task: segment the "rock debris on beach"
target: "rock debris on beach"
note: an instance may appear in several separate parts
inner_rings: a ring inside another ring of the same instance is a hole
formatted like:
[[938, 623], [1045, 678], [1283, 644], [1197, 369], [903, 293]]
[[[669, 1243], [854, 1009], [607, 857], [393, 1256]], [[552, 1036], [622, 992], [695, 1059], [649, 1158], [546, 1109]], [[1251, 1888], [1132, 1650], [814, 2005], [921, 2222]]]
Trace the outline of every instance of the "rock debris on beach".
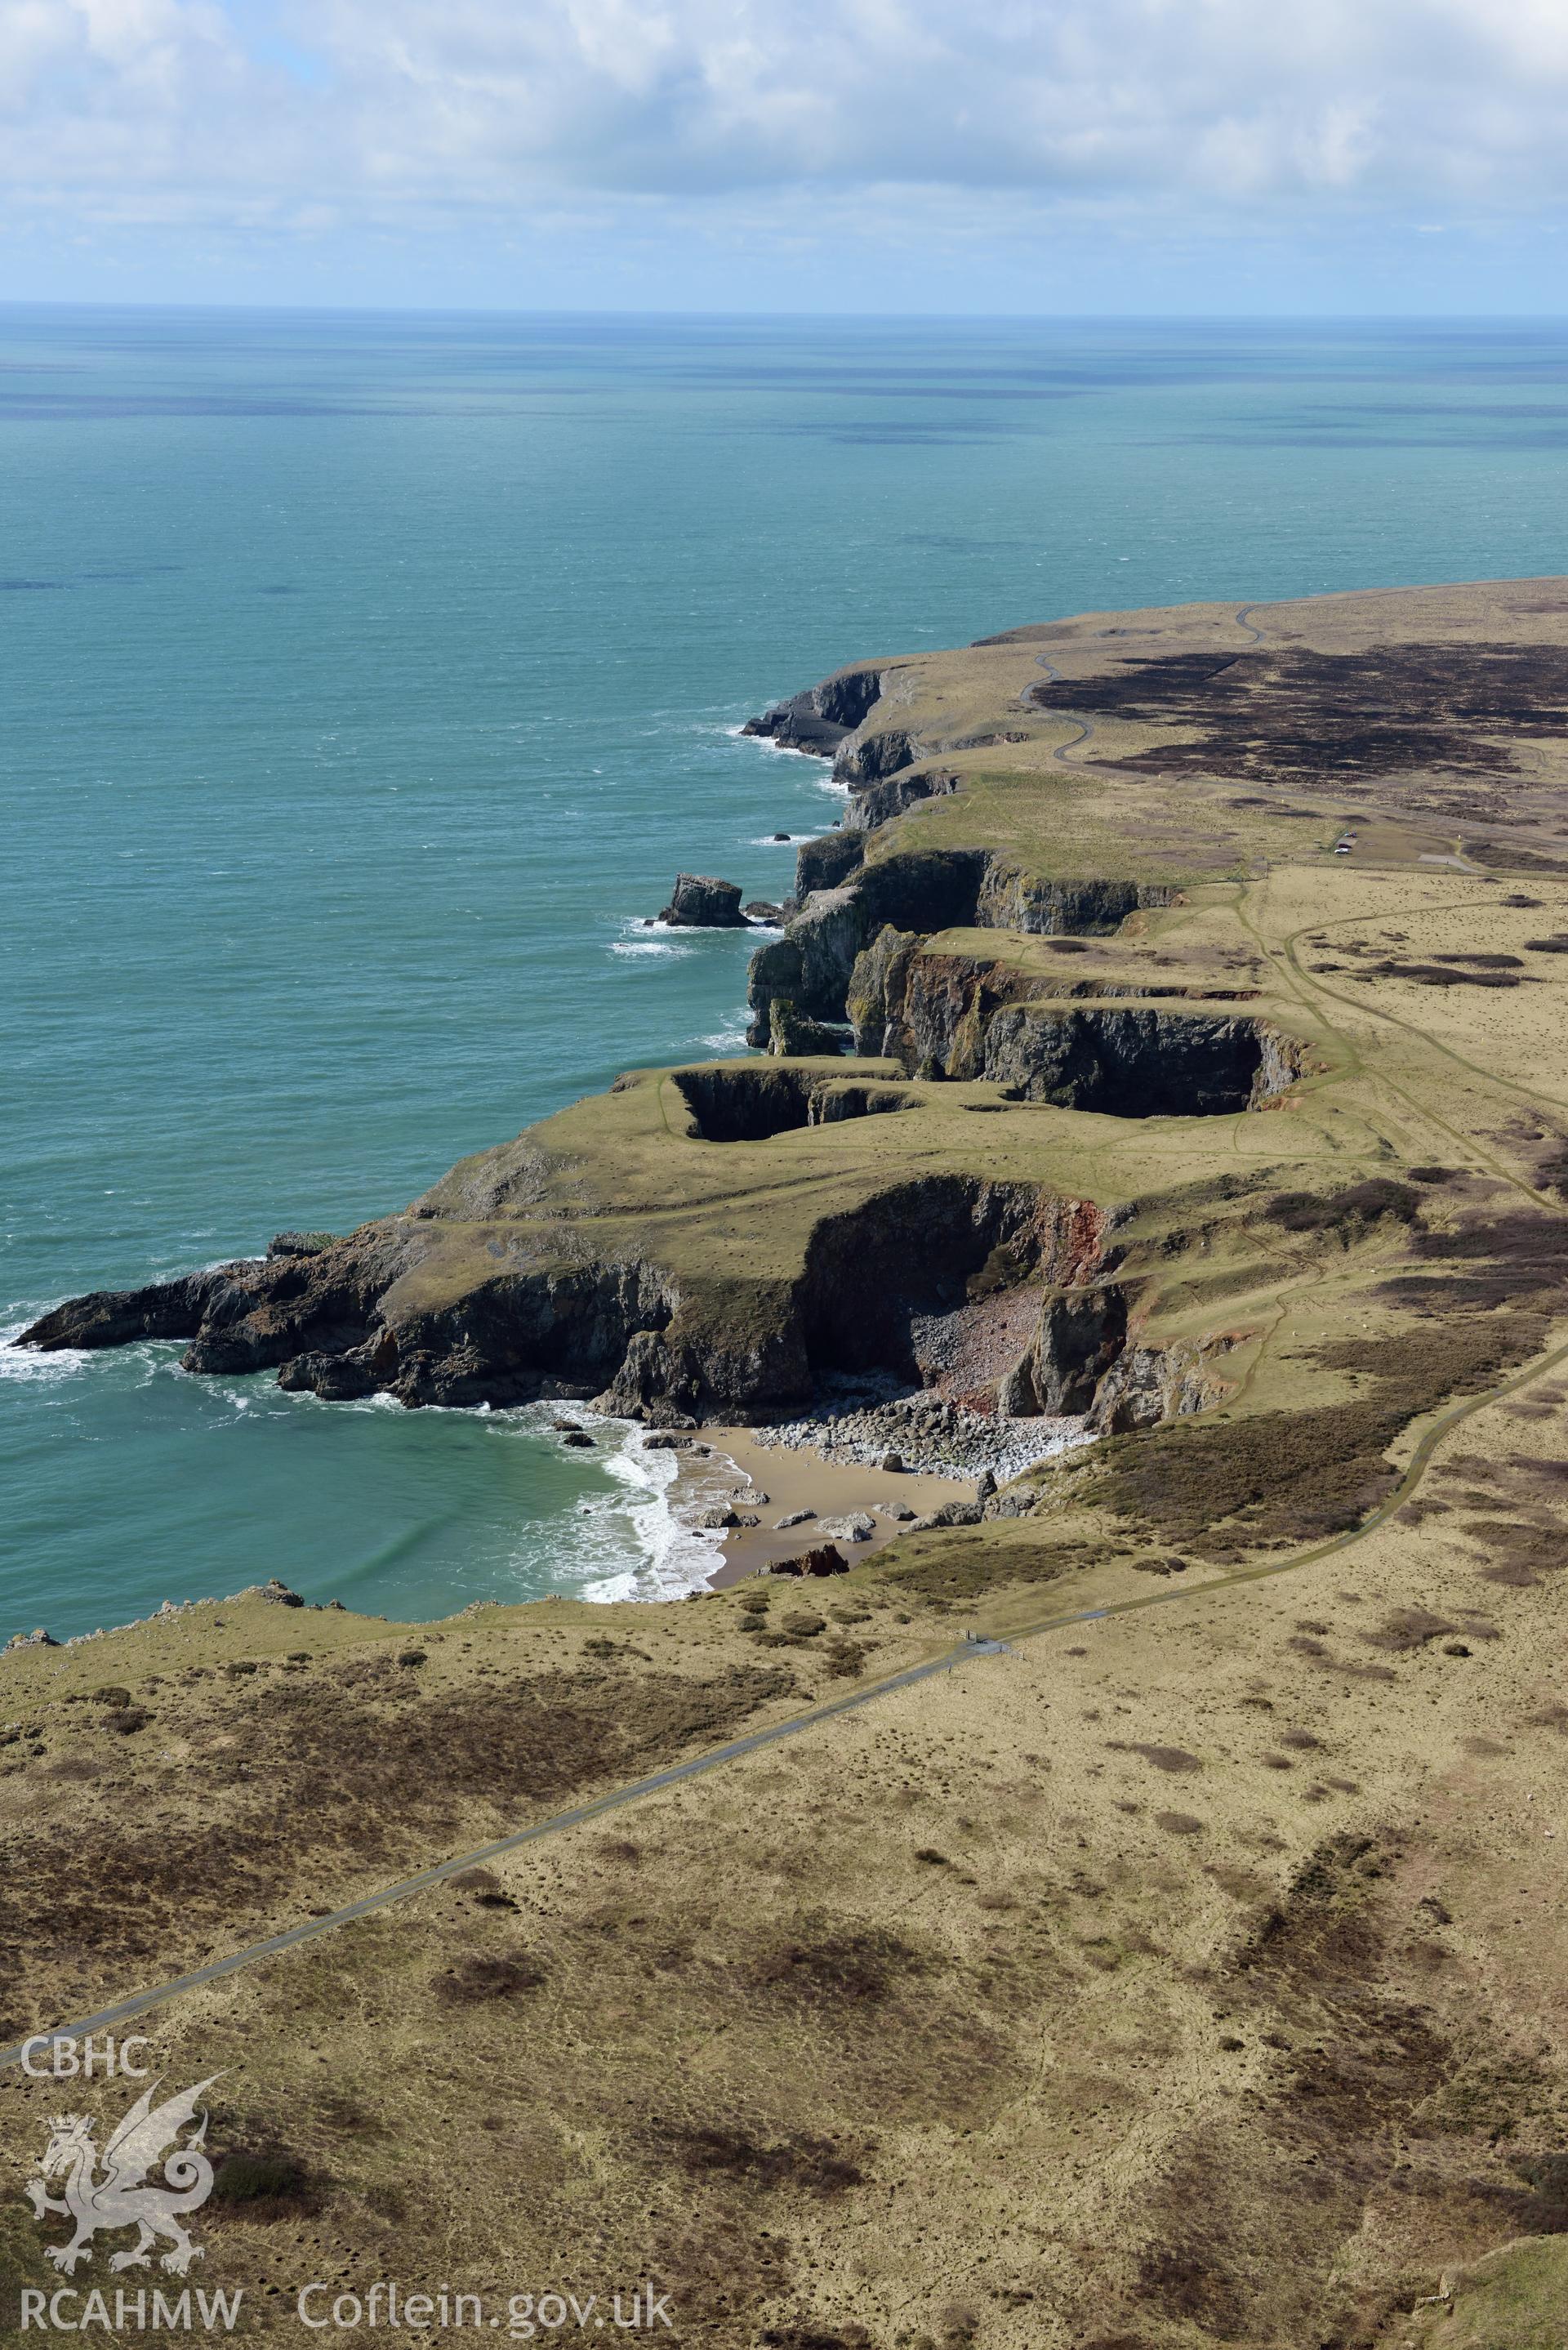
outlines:
[[875, 1522], [869, 1514], [862, 1512], [820, 1520], [818, 1532], [837, 1541], [863, 1542], [872, 1539], [876, 1531]]
[[904, 1471], [972, 1481], [989, 1475], [1001, 1486], [1039, 1461], [1059, 1455], [1085, 1441], [1082, 1422], [1075, 1419], [1008, 1419], [976, 1412], [933, 1396], [919, 1395], [873, 1402], [852, 1400], [825, 1405], [820, 1416], [754, 1430], [754, 1440], [763, 1446], [818, 1451], [827, 1461], [880, 1467], [896, 1451]]

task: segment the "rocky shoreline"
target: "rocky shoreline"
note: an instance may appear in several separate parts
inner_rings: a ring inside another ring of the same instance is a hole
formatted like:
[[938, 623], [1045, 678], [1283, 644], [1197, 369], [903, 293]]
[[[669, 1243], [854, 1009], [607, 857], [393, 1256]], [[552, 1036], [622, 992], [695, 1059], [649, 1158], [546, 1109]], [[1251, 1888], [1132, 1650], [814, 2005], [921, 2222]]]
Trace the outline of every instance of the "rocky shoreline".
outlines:
[[1080, 1417], [1013, 1419], [967, 1409], [932, 1395], [922, 1394], [870, 1403], [847, 1400], [798, 1419], [757, 1428], [754, 1440], [762, 1447], [815, 1451], [823, 1459], [965, 1481], [1007, 1482], [1038, 1463], [1073, 1450], [1092, 1440]]
[[[168, 1283], [67, 1300], [23, 1333], [21, 1345], [46, 1350], [179, 1338], [196, 1375], [275, 1370], [281, 1387], [341, 1401], [386, 1393], [410, 1408], [572, 1402], [655, 1429], [746, 1422], [769, 1443], [871, 1466], [895, 1452], [921, 1473], [1004, 1482], [1082, 1435], [1115, 1434], [1200, 1410], [1224, 1386], [1212, 1368], [1234, 1341], [1225, 1333], [1148, 1344], [1139, 1321], [1154, 1253], [1129, 1269], [1121, 1232], [1134, 1211], [1131, 1187], [1094, 1158], [1066, 1180], [1031, 1107], [1091, 1112], [1105, 1120], [1224, 1116], [1270, 1107], [1290, 1092], [1303, 1066], [1303, 1045], [1237, 1000], [1258, 993], [1227, 960], [1188, 982], [1123, 924], [1172, 899], [1163, 881], [1043, 879], [991, 847], [867, 843], [923, 795], [952, 800], [950, 780], [926, 769], [902, 664], [847, 669], [753, 722], [748, 731], [832, 760], [852, 797], [843, 829], [804, 843], [783, 934], [760, 944], [750, 967], [751, 1038], [769, 1057], [623, 1074], [610, 1089], [458, 1166], [408, 1209], [346, 1233], [281, 1232], [264, 1258], [210, 1267]], [[692, 927], [745, 927], [739, 885], [682, 873], [662, 920]], [[933, 934], [958, 925], [1006, 933], [1010, 963], [946, 951]], [[1096, 962], [1021, 961], [1016, 945], [1040, 939]], [[861, 1382], [853, 1406], [835, 1399], [844, 1378]], [[845, 1027], [871, 1067], [845, 1060]]]

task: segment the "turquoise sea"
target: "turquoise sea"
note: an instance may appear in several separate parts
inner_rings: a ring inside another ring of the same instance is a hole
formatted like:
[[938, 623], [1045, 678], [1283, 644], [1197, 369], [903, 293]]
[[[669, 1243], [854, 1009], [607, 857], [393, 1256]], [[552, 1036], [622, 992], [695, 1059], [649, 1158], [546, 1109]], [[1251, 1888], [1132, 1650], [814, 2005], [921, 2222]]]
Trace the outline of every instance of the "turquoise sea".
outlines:
[[[409, 317], [0, 310], [0, 1015], [5, 1024], [3, 1327], [64, 1295], [260, 1250], [280, 1226], [340, 1227], [404, 1202], [452, 1162], [634, 1065], [738, 1045], [745, 941], [640, 934], [681, 865], [782, 894], [794, 856], [766, 836], [820, 829], [835, 810], [819, 766], [734, 736], [739, 719], [849, 658], [950, 643], [1079, 608], [1568, 570], [1568, 327]], [[162, 1347], [77, 1360], [0, 1352], [0, 1636], [44, 1623], [59, 1637], [278, 1573], [311, 1598], [423, 1618], [486, 1596], [685, 1588], [705, 1559], [678, 1540], [635, 1453], [563, 1454], [532, 1415], [410, 1414], [280, 1395], [268, 1379], [192, 1381]]]

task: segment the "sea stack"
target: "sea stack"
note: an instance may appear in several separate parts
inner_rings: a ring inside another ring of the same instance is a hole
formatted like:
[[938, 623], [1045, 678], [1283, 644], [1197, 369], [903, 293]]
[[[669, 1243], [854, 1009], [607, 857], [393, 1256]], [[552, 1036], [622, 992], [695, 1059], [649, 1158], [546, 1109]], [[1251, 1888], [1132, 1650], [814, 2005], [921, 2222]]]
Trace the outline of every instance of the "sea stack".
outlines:
[[681, 872], [677, 877], [670, 902], [663, 909], [659, 919], [667, 924], [688, 927], [745, 927], [741, 909], [742, 886], [720, 879]]

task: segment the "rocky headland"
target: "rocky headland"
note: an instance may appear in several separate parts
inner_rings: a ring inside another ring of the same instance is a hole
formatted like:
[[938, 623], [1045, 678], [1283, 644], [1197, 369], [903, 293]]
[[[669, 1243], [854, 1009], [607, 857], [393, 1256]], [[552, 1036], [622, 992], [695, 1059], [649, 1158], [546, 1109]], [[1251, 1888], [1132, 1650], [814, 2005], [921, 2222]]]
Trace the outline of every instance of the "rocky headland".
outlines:
[[[1232, 1462], [1213, 1491], [1220, 1519], [1262, 1505], [1232, 1459], [1270, 1413], [1314, 1431], [1306, 1484], [1371, 1494], [1391, 1430], [1468, 1372], [1533, 1344], [1557, 1278], [1559, 1224], [1499, 1210], [1498, 1149], [1522, 1199], [1548, 1201], [1559, 1127], [1454, 1153], [1450, 1112], [1394, 1140], [1375, 1105], [1386, 1082], [1410, 1087], [1409, 1033], [1379, 1005], [1529, 1003], [1563, 968], [1514, 873], [1547, 887], [1560, 795], [1547, 723], [1568, 672], [1568, 614], [1532, 606], [1530, 655], [1508, 659], [1516, 753], [1459, 728], [1449, 707], [1496, 661], [1497, 590], [1443, 590], [1280, 608], [1269, 629], [1216, 607], [1138, 616], [1137, 650], [1091, 616], [940, 654], [850, 668], [763, 714], [753, 730], [833, 764], [849, 795], [843, 827], [799, 847], [796, 893], [751, 964], [755, 1058], [642, 1071], [454, 1170], [407, 1210], [339, 1235], [282, 1233], [265, 1257], [57, 1307], [23, 1337], [38, 1348], [181, 1339], [192, 1373], [275, 1370], [283, 1385], [337, 1399], [384, 1392], [412, 1407], [576, 1399], [655, 1426], [776, 1421], [846, 1440], [821, 1403], [844, 1380], [879, 1383], [884, 1412], [936, 1406], [975, 1422], [963, 1458], [1009, 1477], [1048, 1455], [1047, 1423], [1112, 1440], [1194, 1423], [1183, 1460]], [[1410, 706], [1325, 770], [1302, 733], [1336, 663]], [[1462, 1344], [1422, 1351], [1435, 1296], [1469, 1316], [1466, 1263], [1523, 1251], [1548, 1288], [1494, 1274], [1511, 1313], [1466, 1320]], [[666, 919], [732, 928], [744, 920], [736, 885], [682, 874]], [[1355, 936], [1336, 965], [1302, 949], [1315, 922], [1331, 945], [1347, 913]], [[1348, 1317], [1369, 1333], [1355, 1374], [1334, 1358]], [[1318, 970], [1348, 972], [1356, 1006], [1350, 1023]], [[997, 1510], [1049, 1507], [1028, 1482]], [[1444, 700], [1428, 639], [1449, 644]], [[1357, 854], [1334, 854], [1354, 813]]]

